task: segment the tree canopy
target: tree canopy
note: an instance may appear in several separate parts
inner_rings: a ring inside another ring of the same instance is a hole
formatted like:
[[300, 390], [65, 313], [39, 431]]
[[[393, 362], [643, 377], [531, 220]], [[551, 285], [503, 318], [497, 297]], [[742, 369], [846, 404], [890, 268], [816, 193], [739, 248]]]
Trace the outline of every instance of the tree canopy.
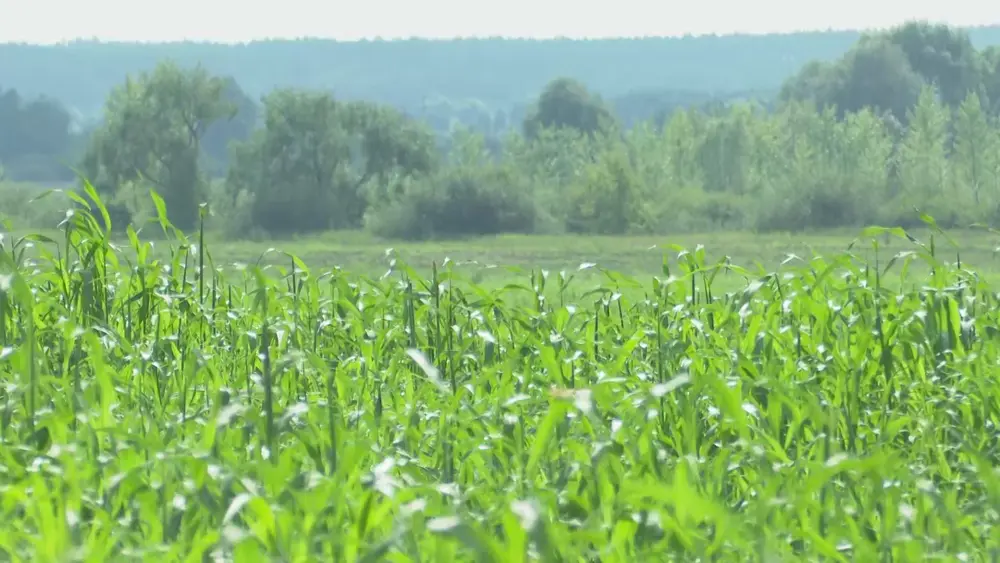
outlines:
[[158, 191], [170, 210], [173, 222], [180, 228], [190, 228], [196, 221], [205, 179], [199, 167], [203, 154], [202, 139], [213, 124], [236, 116], [239, 108], [226, 98], [227, 81], [209, 74], [201, 67], [190, 70], [182, 69], [172, 62], [163, 62], [150, 73], [144, 73], [134, 80], [130, 78], [107, 99], [104, 124], [94, 133], [84, 159], [84, 171], [100, 190], [110, 197], [125, 196], [124, 204], [135, 203], [138, 198], [128, 191], [138, 183], [149, 183]]
[[590, 93], [584, 85], [570, 78], [557, 78], [547, 85], [525, 119], [523, 127], [525, 136], [531, 139], [535, 139], [543, 128], [556, 129], [568, 128], [589, 135], [609, 132], [616, 124], [613, 114], [600, 98]]
[[950, 107], [956, 107], [973, 91], [991, 108], [1000, 97], [1000, 91], [996, 82], [995, 47], [978, 52], [968, 32], [952, 27], [921, 22], [910, 22], [885, 32], [863, 35], [844, 56], [833, 62], [814, 61], [804, 67], [783, 86], [781, 96], [783, 100], [811, 100], [822, 106], [835, 106], [841, 113], [854, 112], [867, 107], [890, 113], [897, 119], [905, 120], [906, 113], [913, 105], [921, 88], [926, 84], [935, 87], [943, 102]]

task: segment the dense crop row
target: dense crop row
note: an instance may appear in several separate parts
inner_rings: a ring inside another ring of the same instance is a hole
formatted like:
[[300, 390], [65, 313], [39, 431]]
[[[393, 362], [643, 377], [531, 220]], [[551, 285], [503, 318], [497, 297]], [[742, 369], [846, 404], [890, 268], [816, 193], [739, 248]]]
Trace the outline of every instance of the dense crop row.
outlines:
[[[813, 259], [768, 275], [703, 264], [701, 251], [680, 254], [650, 286], [607, 271], [602, 286], [591, 289], [568, 273], [514, 273], [504, 290], [489, 292], [458, 280], [459, 267], [446, 263], [425, 279], [392, 257], [385, 277], [367, 280], [336, 270], [318, 274], [289, 255], [286, 268], [217, 269], [201, 240], [190, 244], [163, 219], [169, 253], [130, 235], [131, 248], [113, 246], [91, 215], [78, 211], [64, 223], [65, 239], [4, 240], [0, 293], [0, 560], [115, 560], [428, 561], [586, 561], [801, 560], [916, 561], [933, 556], [964, 560], [996, 559], [1000, 545], [998, 453], [1000, 318], [998, 298], [969, 271], [938, 263], [931, 248], [914, 244], [912, 257], [928, 262], [934, 274], [916, 285], [898, 279], [905, 258], [892, 265], [899, 291], [883, 288], [879, 270], [843, 257]], [[748, 277], [747, 289], [720, 297], [711, 292], [712, 277], [725, 270]]]

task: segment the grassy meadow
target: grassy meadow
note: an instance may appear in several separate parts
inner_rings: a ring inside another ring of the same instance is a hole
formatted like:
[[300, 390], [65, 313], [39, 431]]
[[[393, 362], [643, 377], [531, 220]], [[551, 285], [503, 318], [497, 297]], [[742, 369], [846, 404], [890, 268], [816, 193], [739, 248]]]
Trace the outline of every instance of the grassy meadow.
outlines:
[[390, 244], [352, 234], [269, 242], [218, 242], [207, 232], [181, 234], [163, 221], [127, 238], [111, 238], [87, 212], [76, 212], [60, 230], [4, 236], [0, 265], [0, 561], [76, 561], [988, 561], [1000, 558], [1000, 385], [1000, 303], [992, 282], [994, 236], [982, 233], [934, 234], [920, 232], [916, 242], [875, 230], [806, 236], [727, 234], [662, 238], [508, 237], [422, 244]]

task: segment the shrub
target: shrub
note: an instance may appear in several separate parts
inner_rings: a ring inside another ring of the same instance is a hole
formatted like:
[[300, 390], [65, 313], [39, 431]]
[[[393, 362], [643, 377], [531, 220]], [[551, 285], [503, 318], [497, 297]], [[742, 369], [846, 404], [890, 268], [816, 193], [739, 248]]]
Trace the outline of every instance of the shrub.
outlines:
[[481, 167], [462, 166], [446, 169], [438, 173], [414, 180], [405, 185], [401, 194], [391, 202], [374, 208], [366, 218], [366, 226], [373, 233], [380, 236], [413, 240], [507, 233], [524, 233], [533, 231], [536, 218], [536, 209], [526, 184], [506, 167], [488, 165]]
[[639, 216], [639, 204], [644, 188], [640, 179], [623, 151], [611, 151], [601, 156], [597, 163], [589, 165], [580, 182], [572, 191], [569, 197], [569, 206], [567, 220], [567, 230], [571, 232], [607, 234], [622, 234], [628, 231]]

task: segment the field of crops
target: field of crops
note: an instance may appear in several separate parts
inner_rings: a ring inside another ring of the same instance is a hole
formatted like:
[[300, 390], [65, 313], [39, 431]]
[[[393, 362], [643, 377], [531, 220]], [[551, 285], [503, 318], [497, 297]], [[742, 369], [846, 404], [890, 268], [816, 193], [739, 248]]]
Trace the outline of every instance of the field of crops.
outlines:
[[[25, 561], [745, 561], [995, 561], [1000, 555], [1000, 385], [1000, 298], [971, 272], [947, 263], [929, 241], [910, 243], [909, 254], [866, 265], [846, 254], [788, 263], [775, 273], [750, 272], [722, 263], [705, 265], [701, 249], [670, 254], [658, 279], [635, 280], [608, 270], [599, 284], [574, 278], [575, 272], [511, 272], [504, 288], [486, 290], [462, 279], [454, 264], [439, 264], [428, 280], [404, 265], [405, 256], [386, 256], [387, 275], [375, 279], [337, 270], [318, 272], [290, 255], [284, 268], [221, 269], [196, 233], [189, 242], [161, 217], [169, 259], [154, 260], [150, 244], [133, 235], [130, 247], [115, 247], [91, 215], [79, 211], [66, 222], [61, 240], [40, 237], [3, 240], [0, 269], [0, 560]], [[712, 293], [714, 275], [745, 276], [745, 289], [725, 294]], [[932, 275], [902, 280], [910, 260], [919, 260]]]

